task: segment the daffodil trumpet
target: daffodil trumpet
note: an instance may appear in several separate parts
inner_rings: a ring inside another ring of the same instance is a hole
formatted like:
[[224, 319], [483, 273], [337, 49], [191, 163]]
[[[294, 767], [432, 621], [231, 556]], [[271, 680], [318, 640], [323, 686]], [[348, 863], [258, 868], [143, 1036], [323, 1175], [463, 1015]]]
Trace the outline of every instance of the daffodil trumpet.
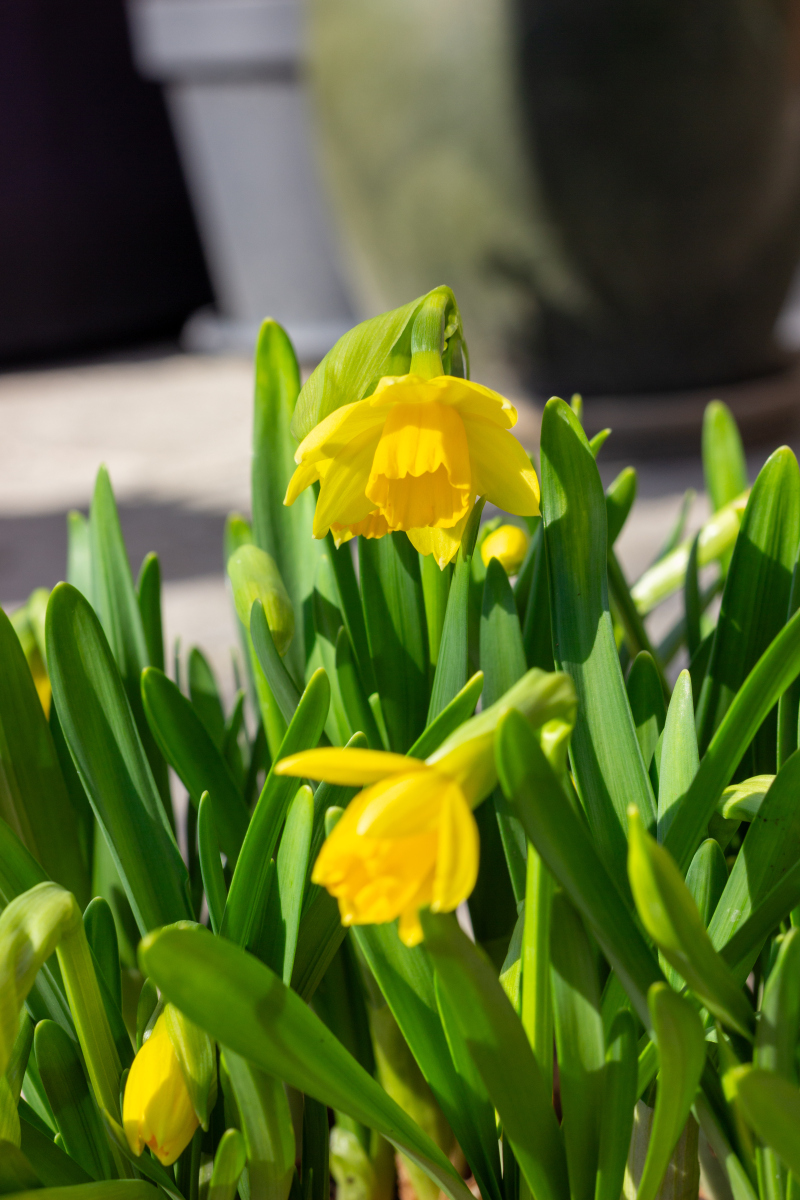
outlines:
[[544, 750], [559, 769], [564, 770], [569, 735], [575, 721], [576, 701], [574, 687], [568, 675], [531, 670], [491, 708], [466, 722], [424, 761], [397, 754], [360, 749], [318, 748], [287, 757], [276, 765], [276, 773], [362, 787], [325, 842], [313, 868], [312, 881], [323, 886], [338, 900], [343, 925], [383, 923], [399, 918], [399, 936], [410, 947], [422, 940], [419, 910], [425, 906], [436, 912], [453, 911], [473, 891], [479, 867], [479, 836], [472, 810], [491, 793], [497, 782], [494, 754], [494, 734], [502, 714], [516, 707], [539, 733]]
[[295, 455], [296, 467], [283, 502], [290, 506], [305, 489], [318, 480], [320, 485], [313, 526], [314, 538], [324, 538], [330, 530], [338, 545], [356, 535], [373, 538], [404, 530], [415, 547], [423, 555], [432, 554], [442, 569], [454, 556], [477, 498], [481, 495], [508, 513], [527, 517], [539, 513], [539, 485], [529, 458], [520, 442], [508, 431], [517, 423], [517, 412], [508, 400], [485, 386], [445, 373], [427, 379], [415, 373], [381, 378], [370, 396], [335, 409], [304, 438]]

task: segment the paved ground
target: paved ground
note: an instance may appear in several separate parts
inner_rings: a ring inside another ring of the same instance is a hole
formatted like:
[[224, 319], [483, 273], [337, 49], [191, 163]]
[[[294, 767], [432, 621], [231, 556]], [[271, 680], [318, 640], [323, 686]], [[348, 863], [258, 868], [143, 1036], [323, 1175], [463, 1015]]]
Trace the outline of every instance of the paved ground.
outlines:
[[[235, 639], [222, 572], [222, 534], [225, 515], [231, 510], [248, 511], [251, 402], [251, 365], [245, 358], [211, 358], [181, 354], [169, 347], [114, 362], [0, 374], [0, 602], [8, 609], [23, 600], [35, 586], [52, 586], [65, 574], [65, 513], [71, 508], [87, 509], [97, 466], [104, 461], [110, 470], [134, 571], [147, 551], [159, 551], [165, 580], [165, 616], [168, 645], [179, 635], [185, 648], [198, 643], [214, 661], [228, 692], [232, 686], [229, 649]], [[640, 500], [620, 542], [620, 558], [632, 578], [647, 565], [669, 529], [686, 487], [703, 488], [699, 458], [640, 464]], [[518, 430], [525, 445], [534, 450], [538, 435], [537, 412], [522, 400]], [[625, 464], [613, 462], [613, 436], [601, 454], [602, 473], [606, 482]], [[700, 496], [692, 513], [693, 526], [701, 522], [706, 505]], [[765, 456], [753, 455], [754, 473]]]

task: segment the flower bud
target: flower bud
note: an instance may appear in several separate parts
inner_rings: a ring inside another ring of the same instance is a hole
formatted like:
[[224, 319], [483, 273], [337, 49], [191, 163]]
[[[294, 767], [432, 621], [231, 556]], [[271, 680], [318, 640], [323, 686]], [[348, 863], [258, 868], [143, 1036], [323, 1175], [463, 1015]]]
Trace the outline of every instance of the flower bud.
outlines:
[[147, 1145], [165, 1167], [174, 1163], [189, 1143], [200, 1122], [192, 1102], [183, 1071], [169, 1033], [166, 1010], [158, 1018], [150, 1036], [136, 1055], [127, 1078], [123, 1103], [123, 1126], [131, 1151], [138, 1156]]
[[252, 606], [256, 599], [262, 602], [268, 626], [279, 655], [284, 656], [291, 643], [294, 633], [294, 613], [292, 604], [274, 560], [265, 552], [254, 545], [248, 544], [237, 549], [228, 560], [227, 568], [232, 587], [237, 613], [245, 628], [249, 629]]
[[518, 526], [510, 524], [503, 524], [486, 537], [481, 546], [481, 558], [487, 568], [492, 558], [497, 558], [509, 576], [517, 573], [523, 561], [529, 545], [529, 536]]

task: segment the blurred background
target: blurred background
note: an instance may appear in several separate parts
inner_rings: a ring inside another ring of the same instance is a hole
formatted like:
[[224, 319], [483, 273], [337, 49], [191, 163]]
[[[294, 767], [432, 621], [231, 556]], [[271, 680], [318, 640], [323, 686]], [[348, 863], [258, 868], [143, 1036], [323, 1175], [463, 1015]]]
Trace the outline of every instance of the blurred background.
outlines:
[[168, 630], [204, 644], [225, 674], [231, 630], [222, 581], [221, 531], [226, 511], [248, 506], [251, 354], [259, 321], [268, 314], [285, 324], [308, 370], [352, 323], [448, 282], [462, 307], [475, 378], [504, 390], [520, 407], [520, 439], [535, 452], [540, 404], [551, 394], [584, 394], [587, 432], [613, 426], [600, 466], [609, 480], [625, 459], [640, 465], [640, 506], [619, 550], [632, 576], [670, 524], [686, 486], [702, 487], [698, 440], [703, 407], [715, 395], [731, 405], [759, 466], [765, 443], [796, 439], [800, 406], [800, 0], [102, 0], [0, 0], [0, 603], [10, 606], [64, 575], [66, 510], [88, 505], [97, 464], [109, 464], [134, 564], [152, 548], [162, 557]]

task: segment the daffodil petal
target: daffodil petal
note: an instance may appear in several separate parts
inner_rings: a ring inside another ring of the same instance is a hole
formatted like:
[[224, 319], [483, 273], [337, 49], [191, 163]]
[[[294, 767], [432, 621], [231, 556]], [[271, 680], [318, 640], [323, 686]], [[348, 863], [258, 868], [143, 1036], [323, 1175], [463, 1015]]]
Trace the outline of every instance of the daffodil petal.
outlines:
[[384, 779], [373, 785], [366, 794], [356, 829], [360, 837], [401, 839], [415, 836], [435, 828], [438, 820], [439, 796], [451, 785], [448, 779], [431, 768], [422, 773], [416, 772]]
[[475, 501], [471, 499], [468, 511], [452, 528], [427, 527], [410, 529], [406, 534], [416, 550], [423, 555], [433, 555], [441, 570], [451, 561], [458, 551], [466, 524]]
[[291, 506], [304, 490], [320, 478], [319, 463], [311, 460], [300, 463], [295, 470], [288, 484], [284, 505]]
[[394, 753], [354, 748], [320, 747], [288, 756], [277, 763], [274, 769], [277, 775], [286, 775], [317, 780], [348, 786], [366, 786], [377, 782], [391, 775], [429, 770], [423, 761]]
[[338, 453], [329, 466], [322, 481], [314, 517], [313, 534], [315, 538], [324, 537], [333, 523], [346, 527], [364, 520], [376, 506], [367, 498], [365, 491], [376, 447], [379, 441], [380, 429], [371, 431], [367, 430]]
[[385, 420], [390, 406], [384, 403], [373, 404], [368, 399], [341, 406], [310, 431], [295, 453], [295, 460], [298, 464], [321, 457], [331, 458], [344, 448], [355, 438], [370, 430], [379, 430]]
[[442, 800], [439, 827], [439, 843], [431, 906], [433, 911], [452, 911], [470, 895], [476, 883], [479, 863], [479, 836], [476, 821], [463, 795], [457, 785], [451, 784]]
[[423, 942], [423, 932], [419, 917], [418, 907], [411, 906], [400, 915], [398, 930], [399, 938], [404, 945], [411, 948]]
[[473, 488], [477, 495], [485, 495], [489, 501], [504, 511], [517, 515], [530, 516], [539, 514], [539, 484], [529, 458], [521, 443], [510, 433], [482, 420], [465, 419], [464, 423], [468, 442], [473, 475]]

